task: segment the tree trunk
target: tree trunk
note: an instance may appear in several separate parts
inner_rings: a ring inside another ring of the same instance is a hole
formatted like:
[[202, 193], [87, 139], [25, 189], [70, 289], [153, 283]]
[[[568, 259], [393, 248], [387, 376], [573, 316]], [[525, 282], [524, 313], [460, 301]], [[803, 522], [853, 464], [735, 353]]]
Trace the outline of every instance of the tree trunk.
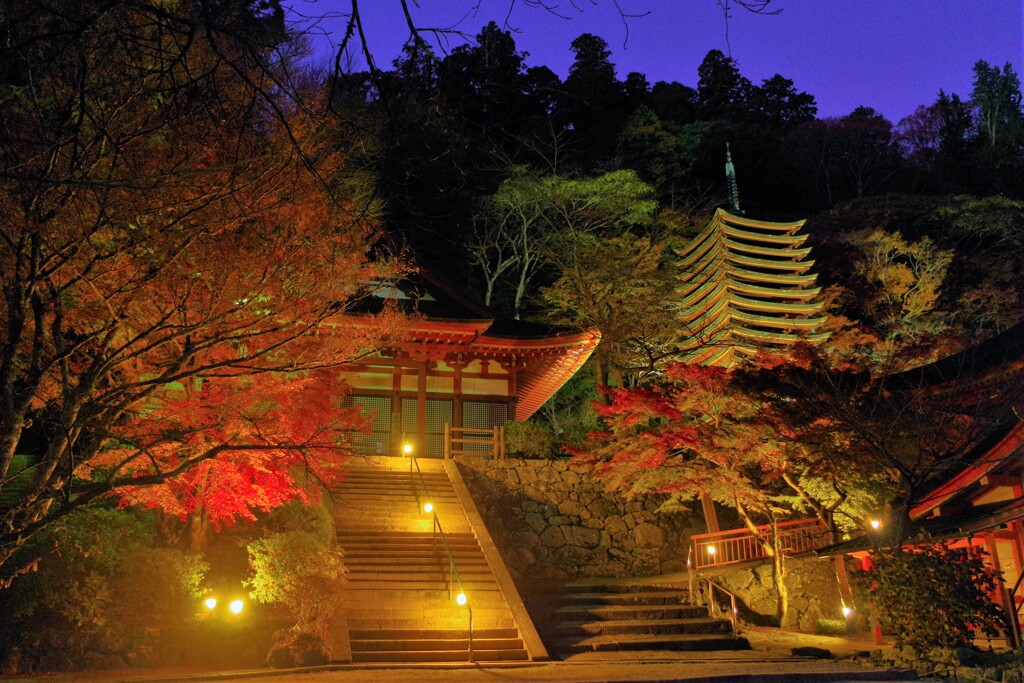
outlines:
[[207, 544], [208, 529], [209, 525], [208, 515], [202, 503], [201, 497], [197, 497], [196, 505], [189, 519], [189, 551], [195, 553], [199, 553], [204, 552]]
[[777, 600], [776, 615], [779, 625], [784, 628], [791, 626], [787, 622], [789, 602], [789, 592], [786, 583], [786, 570], [782, 551], [777, 532], [777, 522], [773, 518], [771, 532], [772, 560], [772, 575], [773, 583], [777, 593]]
[[594, 354], [593, 359], [596, 387], [596, 401], [602, 405], [610, 405], [610, 400], [607, 392], [608, 384], [608, 367], [600, 352]]

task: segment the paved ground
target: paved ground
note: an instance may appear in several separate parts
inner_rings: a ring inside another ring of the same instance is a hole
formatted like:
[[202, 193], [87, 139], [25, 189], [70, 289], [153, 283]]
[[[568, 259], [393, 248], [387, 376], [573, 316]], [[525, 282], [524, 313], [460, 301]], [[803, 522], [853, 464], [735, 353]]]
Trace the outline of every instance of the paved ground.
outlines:
[[839, 658], [858, 651], [880, 649], [870, 641], [792, 633], [769, 628], [747, 627], [743, 633], [751, 642], [753, 650], [746, 652], [700, 653], [588, 653], [576, 655], [565, 661], [521, 666], [461, 668], [443, 665], [412, 668], [373, 666], [326, 667], [318, 669], [288, 672], [265, 670], [227, 672], [189, 669], [131, 670], [0, 679], [4, 681], [51, 681], [69, 683], [102, 683], [175, 681], [179, 682], [264, 680], [268, 683], [361, 683], [367, 681], [386, 683], [444, 683], [591, 682], [686, 681], [690, 683], [780, 683], [787, 682], [802, 683], [897, 680], [888, 672], [867, 670], [850, 661], [797, 658], [791, 655], [792, 647], [812, 646], [828, 649]]

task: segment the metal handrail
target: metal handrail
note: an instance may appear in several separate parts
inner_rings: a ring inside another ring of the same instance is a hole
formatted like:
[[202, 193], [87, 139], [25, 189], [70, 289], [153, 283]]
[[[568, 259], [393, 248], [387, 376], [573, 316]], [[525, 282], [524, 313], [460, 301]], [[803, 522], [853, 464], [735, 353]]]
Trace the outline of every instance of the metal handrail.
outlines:
[[[437, 538], [439, 534], [449, 561], [448, 574], [446, 581], [449, 599], [452, 599], [452, 577], [458, 583], [460, 594], [466, 597], [465, 606], [468, 612], [469, 654], [469, 661], [474, 663], [475, 659], [473, 644], [473, 618], [472, 609], [467, 596], [445, 533], [435, 510], [431, 510], [433, 522], [432, 531], [432, 543], [436, 547]], [[415, 470], [425, 498], [430, 501], [429, 490], [414, 454], [410, 454], [410, 475]], [[422, 510], [423, 501], [416, 489], [417, 506]]]
[[687, 563], [689, 586], [690, 604], [695, 606], [694, 576], [697, 582], [704, 582], [708, 585], [707, 596], [708, 616], [714, 618], [720, 615], [720, 610], [715, 599], [714, 592], [715, 588], [729, 596], [730, 600], [730, 618], [732, 634], [737, 636], [738, 630], [737, 620], [738, 613], [736, 596], [730, 591], [700, 573], [692, 563], [693, 548], [688, 551]]

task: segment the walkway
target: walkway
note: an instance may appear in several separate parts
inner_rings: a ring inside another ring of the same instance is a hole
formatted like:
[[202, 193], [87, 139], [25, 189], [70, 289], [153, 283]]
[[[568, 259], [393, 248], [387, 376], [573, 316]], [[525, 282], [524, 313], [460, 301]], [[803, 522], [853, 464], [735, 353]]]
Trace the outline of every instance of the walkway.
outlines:
[[262, 670], [229, 672], [173, 670], [91, 672], [12, 679], [20, 681], [54, 681], [66, 683], [156, 683], [160, 681], [187, 683], [258, 680], [273, 683], [506, 683], [528, 682], [577, 683], [594, 682], [686, 681], [690, 683], [836, 683], [843, 681], [910, 680], [903, 672], [871, 671], [843, 659], [819, 660], [791, 656], [792, 647], [822, 647], [841, 658], [857, 651], [879, 649], [869, 641], [785, 632], [777, 629], [749, 627], [744, 630], [754, 649], [746, 652], [674, 653], [625, 652], [580, 654], [561, 662], [524, 665], [457, 668], [443, 664], [413, 668], [389, 668], [385, 665], [353, 665], [315, 670], [291, 671]]

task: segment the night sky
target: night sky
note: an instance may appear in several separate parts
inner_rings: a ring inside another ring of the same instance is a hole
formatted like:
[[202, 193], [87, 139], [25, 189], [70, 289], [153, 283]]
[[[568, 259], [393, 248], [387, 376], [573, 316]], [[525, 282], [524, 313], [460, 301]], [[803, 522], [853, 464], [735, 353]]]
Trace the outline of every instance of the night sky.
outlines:
[[[724, 15], [715, 0], [618, 0], [625, 13], [648, 15], [629, 19], [625, 27], [612, 0], [547, 0], [563, 17], [513, 0], [420, 0], [413, 11], [420, 26], [456, 28], [472, 35], [487, 21], [510, 22], [519, 51], [528, 53], [527, 66], [547, 65], [564, 78], [572, 61], [570, 42], [581, 33], [594, 33], [608, 41], [620, 80], [633, 70], [645, 73], [652, 84], [663, 79], [696, 87], [698, 66], [709, 49], [720, 49], [738, 61], [741, 72], [756, 84], [776, 73], [794, 80], [796, 88], [816, 96], [820, 116], [842, 116], [861, 104], [873, 107], [896, 123], [919, 105], [933, 103], [940, 88], [966, 98], [971, 90], [972, 66], [979, 58], [1000, 66], [1009, 61], [1019, 75], [1023, 61], [1024, 0], [773, 0], [771, 7], [783, 10], [776, 16], [756, 16], [734, 6], [727, 45]], [[408, 34], [397, 0], [362, 0], [361, 9], [378, 66], [388, 67]], [[318, 60], [325, 61], [342, 34], [348, 0], [290, 0], [294, 13], [310, 16], [331, 13], [310, 32]], [[447, 49], [460, 43], [454, 36]]]

